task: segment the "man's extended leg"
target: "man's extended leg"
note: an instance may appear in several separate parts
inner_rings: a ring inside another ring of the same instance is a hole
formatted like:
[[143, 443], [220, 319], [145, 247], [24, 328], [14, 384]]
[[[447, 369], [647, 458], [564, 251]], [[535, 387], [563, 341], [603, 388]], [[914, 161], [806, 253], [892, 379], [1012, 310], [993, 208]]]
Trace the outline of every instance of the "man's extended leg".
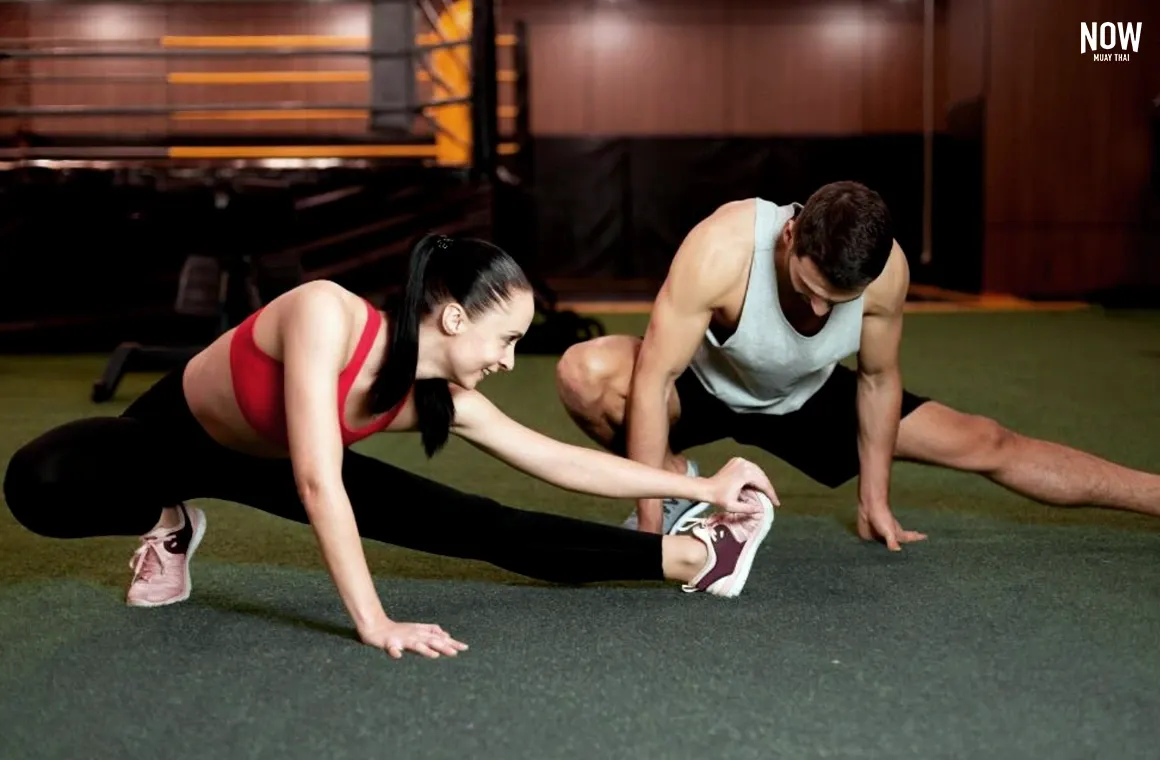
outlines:
[[896, 447], [896, 458], [982, 474], [1010, 490], [1040, 502], [1058, 506], [1096, 506], [1160, 515], [1160, 475], [1133, 470], [1066, 446], [1021, 435], [986, 417], [963, 413], [931, 400], [921, 406], [901, 421]]

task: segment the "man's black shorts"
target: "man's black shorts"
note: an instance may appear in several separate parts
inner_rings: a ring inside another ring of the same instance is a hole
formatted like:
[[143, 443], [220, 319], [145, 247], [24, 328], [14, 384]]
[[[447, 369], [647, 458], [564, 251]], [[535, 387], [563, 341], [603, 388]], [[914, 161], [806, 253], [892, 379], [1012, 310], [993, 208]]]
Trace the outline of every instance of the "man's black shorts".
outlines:
[[[687, 368], [675, 383], [681, 409], [680, 419], [670, 429], [670, 447], [674, 453], [699, 445], [730, 438], [742, 444], [758, 447], [781, 459], [823, 485], [836, 488], [859, 475], [858, 422], [856, 402], [857, 374], [843, 365], [838, 365], [826, 383], [797, 411], [782, 415], [735, 412], [707, 391], [693, 372]], [[904, 418], [928, 400], [904, 390], [900, 413]]]

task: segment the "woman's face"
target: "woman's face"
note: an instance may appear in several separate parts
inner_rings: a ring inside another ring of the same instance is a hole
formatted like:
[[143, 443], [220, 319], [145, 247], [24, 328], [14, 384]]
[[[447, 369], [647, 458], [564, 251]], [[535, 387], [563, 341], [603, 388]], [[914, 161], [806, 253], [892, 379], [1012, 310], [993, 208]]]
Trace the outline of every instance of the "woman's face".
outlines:
[[470, 319], [458, 304], [448, 304], [443, 311], [443, 328], [451, 339], [446, 344], [448, 348], [447, 364], [453, 376], [448, 380], [471, 390], [485, 377], [499, 371], [512, 371], [515, 361], [515, 344], [527, 331], [534, 317], [535, 307], [533, 294], [530, 290], [521, 289], [512, 292], [507, 300], [501, 302], [491, 309]]

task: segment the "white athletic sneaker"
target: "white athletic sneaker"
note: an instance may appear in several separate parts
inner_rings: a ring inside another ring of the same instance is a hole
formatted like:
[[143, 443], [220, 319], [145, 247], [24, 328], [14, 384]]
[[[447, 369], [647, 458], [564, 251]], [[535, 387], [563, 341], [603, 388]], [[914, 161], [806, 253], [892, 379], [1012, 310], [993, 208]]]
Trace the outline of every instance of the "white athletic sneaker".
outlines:
[[[690, 530], [695, 520], [712, 506], [706, 502], [696, 502], [686, 499], [669, 498], [662, 501], [662, 524], [663, 534], [674, 535]], [[638, 517], [635, 511], [624, 521], [623, 527], [633, 530], [638, 529]], [[699, 467], [691, 458], [687, 463], [686, 474], [690, 477], [699, 477]]]
[[748, 578], [756, 552], [767, 536], [774, 521], [774, 511], [771, 501], [761, 492], [753, 491], [752, 496], [763, 509], [755, 514], [744, 514], [719, 512], [693, 522], [691, 533], [705, 544], [708, 555], [706, 563], [698, 575], [682, 587], [686, 593], [703, 592], [724, 597], [735, 597], [740, 594]]

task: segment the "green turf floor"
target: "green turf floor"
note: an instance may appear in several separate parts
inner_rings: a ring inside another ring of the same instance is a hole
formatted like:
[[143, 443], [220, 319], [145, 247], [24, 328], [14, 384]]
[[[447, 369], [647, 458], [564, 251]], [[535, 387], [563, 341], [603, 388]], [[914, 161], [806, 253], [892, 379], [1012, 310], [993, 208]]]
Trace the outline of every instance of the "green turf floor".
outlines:
[[[368, 544], [368, 556], [389, 613], [401, 619], [436, 622], [472, 646], [456, 660], [391, 659], [356, 642], [307, 529], [236, 505], [205, 502], [210, 527], [195, 564], [195, 591], [189, 603], [156, 610], [127, 609], [122, 603], [132, 539], [57, 541], [32, 536], [0, 510], [0, 759], [130, 758], [494, 758], [1156, 758], [1160, 749], [1160, 521], [1118, 512], [1048, 508], [1026, 501], [978, 477], [902, 464], [895, 469], [892, 504], [904, 524], [930, 533], [930, 540], [895, 556], [851, 534], [856, 488], [822, 489], [757, 450], [722, 442], [693, 452], [710, 473], [732, 455], [746, 455], [767, 466], [784, 505], [741, 599], [726, 601], [647, 584], [571, 589], [533, 583], [487, 566]], [[915, 391], [1000, 420], [1023, 432], [1069, 443], [1132, 466], [1160, 471], [1160, 313], [1073, 313], [915, 315], [907, 320], [904, 375]], [[79, 416], [117, 413], [154, 378], [132, 375], [108, 406], [87, 402], [104, 357], [0, 357], [0, 461], [42, 430]], [[358, 444], [358, 449], [513, 505], [617, 523], [632, 505], [564, 492], [538, 483], [456, 441], [434, 462], [425, 462], [415, 437], [394, 436]], [[487, 381], [485, 391], [514, 417], [562, 439], [584, 444], [555, 399], [551, 358], [521, 357], [515, 374]], [[640, 332], [641, 318], [609, 317], [610, 330]]]

